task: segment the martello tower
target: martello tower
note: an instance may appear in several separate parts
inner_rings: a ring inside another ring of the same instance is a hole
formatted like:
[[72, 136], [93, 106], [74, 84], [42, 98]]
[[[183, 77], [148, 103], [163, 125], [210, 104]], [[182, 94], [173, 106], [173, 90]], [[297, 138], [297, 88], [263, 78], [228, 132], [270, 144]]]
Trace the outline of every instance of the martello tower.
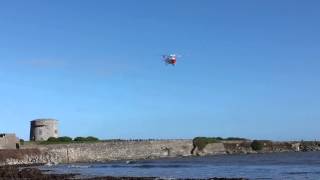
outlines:
[[58, 121], [54, 119], [37, 119], [31, 121], [30, 136], [30, 141], [44, 141], [51, 137], [58, 137]]

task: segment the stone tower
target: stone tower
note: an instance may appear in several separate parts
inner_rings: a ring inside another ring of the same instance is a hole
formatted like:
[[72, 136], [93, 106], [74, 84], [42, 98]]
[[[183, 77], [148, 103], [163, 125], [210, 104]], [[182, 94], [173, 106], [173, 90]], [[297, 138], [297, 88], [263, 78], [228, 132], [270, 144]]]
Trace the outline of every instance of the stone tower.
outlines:
[[54, 119], [37, 119], [32, 121], [31, 120], [30, 137], [30, 141], [44, 141], [51, 137], [58, 137], [58, 121]]

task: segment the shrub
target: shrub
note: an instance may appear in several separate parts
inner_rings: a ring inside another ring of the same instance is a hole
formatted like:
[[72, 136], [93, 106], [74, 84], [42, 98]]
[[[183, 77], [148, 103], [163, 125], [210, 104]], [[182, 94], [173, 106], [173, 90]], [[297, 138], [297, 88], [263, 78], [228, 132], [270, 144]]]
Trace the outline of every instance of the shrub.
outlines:
[[77, 142], [90, 142], [99, 141], [99, 139], [95, 137], [91, 136], [87, 136], [89, 137], [78, 137], [74, 138], [74, 141]]
[[73, 139], [75, 140], [73, 141], [79, 142], [86, 141], [86, 138], [84, 137], [77, 137]]
[[49, 142], [57, 142], [58, 140], [58, 139], [54, 137], [51, 137], [46, 140]]
[[40, 143], [43, 144], [53, 144], [66, 143], [83, 142], [94, 142], [99, 141], [99, 139], [95, 137], [91, 136], [85, 137], [77, 137], [73, 139], [72, 138], [67, 136], [62, 136], [64, 137], [57, 137], [59, 138], [51, 137], [46, 141]]
[[234, 137], [229, 137], [224, 140], [237, 141], [246, 141], [247, 139], [246, 138]]
[[57, 140], [59, 142], [72, 142], [72, 138], [67, 136], [62, 136], [64, 137], [58, 137]]
[[219, 138], [213, 137], [210, 138], [206, 137], [197, 137], [193, 139], [193, 146], [198, 148], [199, 150], [203, 150], [204, 148], [207, 144], [220, 142], [220, 138], [218, 137]]
[[257, 140], [253, 140], [251, 144], [251, 148], [256, 151], [262, 150], [263, 146], [263, 142]]
[[23, 139], [18, 140], [20, 141], [20, 145], [24, 145], [24, 139]]
[[99, 141], [99, 139], [95, 137], [91, 136], [89, 136], [85, 139], [88, 141]]

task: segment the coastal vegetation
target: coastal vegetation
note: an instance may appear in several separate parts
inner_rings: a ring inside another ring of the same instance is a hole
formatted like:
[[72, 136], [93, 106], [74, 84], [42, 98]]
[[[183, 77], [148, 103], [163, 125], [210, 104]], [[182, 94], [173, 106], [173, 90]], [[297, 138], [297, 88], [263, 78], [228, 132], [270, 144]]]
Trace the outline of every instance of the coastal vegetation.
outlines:
[[46, 141], [40, 142], [40, 144], [58, 144], [75, 143], [81, 143], [93, 142], [97, 142], [101, 141], [97, 138], [92, 136], [84, 137], [77, 137], [73, 139], [73, 138], [66, 136], [61, 136], [63, 137], [54, 138], [56, 137], [51, 137]]
[[206, 145], [212, 143], [216, 143], [221, 141], [220, 138], [213, 137], [209, 138], [211, 137], [197, 137], [193, 139], [193, 146], [198, 148], [199, 150], [203, 150]]
[[264, 145], [265, 146], [271, 147], [273, 143], [272, 141], [266, 140], [255, 140], [251, 141], [251, 140], [245, 138], [235, 137], [221, 138], [223, 137], [197, 137], [193, 139], [193, 144], [194, 148], [196, 148], [201, 151], [206, 147], [206, 145], [213, 143], [221, 143], [230, 141], [245, 141], [249, 142], [249, 147], [251, 147], [251, 149], [255, 151], [259, 151], [263, 149]]
[[24, 139], [20, 139], [20, 141], [19, 139], [20, 145], [24, 145], [24, 141], [25, 143]]
[[251, 144], [251, 148], [256, 151], [258, 151], [262, 150], [263, 146], [263, 142], [258, 140], [253, 140]]
[[51, 137], [46, 141], [49, 142], [71, 142], [74, 140], [70, 137], [66, 136], [61, 136], [63, 137], [54, 138], [56, 137]]
[[99, 139], [95, 137], [91, 136], [87, 136], [89, 137], [78, 137], [74, 138], [74, 141], [77, 142], [94, 142], [99, 141]]
[[[59, 144], [78, 143], [83, 143], [102, 142], [139, 142], [158, 141], [165, 141], [168, 139], [150, 139], [152, 138], [146, 139], [100, 139], [96, 137], [92, 136], [82, 137], [81, 136], [73, 138], [67, 136], [63, 136], [61, 137], [56, 138], [54, 137], [50, 137], [48, 140], [44, 141], [24, 141], [24, 144], [39, 144], [43, 145], [52, 144]], [[171, 139], [174, 140], [179, 140], [177, 139]]]
[[216, 143], [224, 141], [248, 141], [248, 139], [237, 137], [230, 137], [226, 138], [218, 137], [197, 137], [193, 139], [193, 146], [198, 148], [198, 150], [203, 150], [206, 145], [212, 143]]

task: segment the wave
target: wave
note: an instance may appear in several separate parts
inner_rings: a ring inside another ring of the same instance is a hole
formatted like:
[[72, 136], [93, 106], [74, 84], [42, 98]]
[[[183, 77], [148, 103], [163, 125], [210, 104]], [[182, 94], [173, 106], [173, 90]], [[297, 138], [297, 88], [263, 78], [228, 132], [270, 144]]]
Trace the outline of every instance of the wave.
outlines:
[[309, 172], [307, 171], [303, 171], [299, 172], [288, 172], [283, 174], [293, 175], [297, 175], [312, 174], [320, 174], [320, 171]]
[[89, 168], [93, 166], [90, 165], [69, 165], [68, 168]]
[[111, 165], [102, 165], [94, 167], [96, 168], [149, 168], [147, 169], [152, 168], [181, 168], [194, 167], [190, 165], [174, 164], [163, 164], [165, 165], [157, 164], [158, 165], [150, 164], [146, 164], [136, 165], [138, 164], [130, 165], [124, 165], [118, 164], [115, 164]]

